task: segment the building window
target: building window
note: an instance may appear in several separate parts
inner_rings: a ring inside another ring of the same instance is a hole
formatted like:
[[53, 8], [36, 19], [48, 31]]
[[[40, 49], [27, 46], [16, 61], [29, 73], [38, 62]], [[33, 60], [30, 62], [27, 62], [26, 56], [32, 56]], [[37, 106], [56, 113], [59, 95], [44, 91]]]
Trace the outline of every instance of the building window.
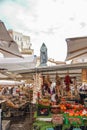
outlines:
[[18, 40], [19, 42], [19, 38], [18, 36]]

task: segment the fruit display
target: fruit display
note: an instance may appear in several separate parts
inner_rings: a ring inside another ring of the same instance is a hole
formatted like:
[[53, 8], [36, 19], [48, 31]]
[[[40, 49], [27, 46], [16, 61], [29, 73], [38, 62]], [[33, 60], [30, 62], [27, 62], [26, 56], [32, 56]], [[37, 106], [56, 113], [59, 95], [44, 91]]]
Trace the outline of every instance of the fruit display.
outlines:
[[52, 119], [52, 123], [55, 125], [59, 125], [63, 124], [63, 115], [61, 114], [53, 114]]
[[52, 114], [57, 114], [61, 112], [60, 109], [61, 108], [57, 105], [53, 105], [53, 107], [52, 105], [50, 109]]
[[45, 106], [50, 106], [50, 100], [48, 99], [40, 99], [38, 102], [38, 104]]
[[38, 106], [37, 115], [40, 116], [48, 116], [49, 114], [49, 108], [47, 108], [43, 107], [43, 108]]
[[81, 118], [75, 117], [69, 117], [69, 123], [72, 124], [76, 124], [80, 125], [82, 123]]

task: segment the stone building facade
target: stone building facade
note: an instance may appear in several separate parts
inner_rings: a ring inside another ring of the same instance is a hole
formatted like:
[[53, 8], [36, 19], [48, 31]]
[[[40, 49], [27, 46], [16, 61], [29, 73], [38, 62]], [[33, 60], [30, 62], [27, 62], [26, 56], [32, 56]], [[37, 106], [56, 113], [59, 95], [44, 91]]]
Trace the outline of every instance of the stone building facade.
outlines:
[[32, 44], [30, 42], [30, 36], [24, 35], [22, 33], [14, 31], [14, 30], [11, 29], [9, 30], [8, 31], [10, 35], [13, 39], [18, 45], [19, 49], [22, 54], [33, 54], [34, 52], [33, 48], [32, 50], [31, 48]]

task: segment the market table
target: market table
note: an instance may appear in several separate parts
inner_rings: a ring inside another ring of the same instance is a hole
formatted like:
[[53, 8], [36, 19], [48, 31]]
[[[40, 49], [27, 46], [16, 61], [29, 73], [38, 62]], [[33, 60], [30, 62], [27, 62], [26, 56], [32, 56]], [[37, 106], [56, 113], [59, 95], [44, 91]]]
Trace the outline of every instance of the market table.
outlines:
[[[63, 97], [59, 103], [55, 105], [50, 103], [49, 99], [40, 99], [37, 104], [37, 110], [36, 110], [34, 118], [35, 118], [35, 121], [33, 125], [34, 126], [34, 130], [48, 130], [49, 127], [49, 129], [62, 130], [87, 130], [87, 107], [86, 109], [85, 105], [78, 103], [80, 102], [75, 101], [71, 101], [68, 99]], [[50, 118], [53, 120], [47, 121]], [[48, 121], [50, 125], [48, 127]], [[44, 118], [46, 119], [43, 119]]]
[[[54, 115], [50, 114], [47, 116], [39, 116], [38, 117], [37, 112], [34, 113], [34, 118], [36, 119], [34, 123], [33, 124], [34, 130], [55, 130], [53, 129], [58, 130], [75, 130], [76, 127], [76, 130], [87, 130], [87, 117], [75, 116], [70, 116], [67, 114], [62, 114], [63, 116], [63, 121], [64, 122], [60, 123], [59, 124], [60, 120], [58, 120], [58, 124], [54, 124], [52, 120], [52, 116]], [[60, 115], [61, 117], [61, 114], [57, 114]], [[71, 119], [71, 123], [70, 121]]]

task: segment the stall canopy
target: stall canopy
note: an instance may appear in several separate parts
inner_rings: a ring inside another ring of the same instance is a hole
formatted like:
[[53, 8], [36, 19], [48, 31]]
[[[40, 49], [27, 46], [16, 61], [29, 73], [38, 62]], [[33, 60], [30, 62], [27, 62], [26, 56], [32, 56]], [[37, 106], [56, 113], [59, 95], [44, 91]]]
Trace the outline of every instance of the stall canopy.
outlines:
[[0, 80], [0, 86], [4, 85], [2, 86], [8, 86], [13, 85], [11, 86], [18, 85], [23, 85], [25, 83], [21, 81], [8, 80]]
[[17, 72], [19, 70], [24, 70], [28, 69], [35, 68], [36, 64], [36, 61], [37, 57], [33, 55], [28, 55], [30, 56], [24, 56], [24, 58], [0, 58], [0, 68], [4, 68], [8, 70], [9, 72], [13, 72], [16, 71]]
[[[0, 19], [0, 51], [3, 55], [4, 56], [3, 58], [0, 54], [0, 78], [9, 78], [13, 79], [17, 76], [18, 77], [22, 77], [19, 75], [16, 74], [18, 74], [17, 71], [19, 70], [24, 70], [34, 68], [36, 65], [36, 56], [34, 55], [22, 55], [19, 51], [17, 43], [12, 39], [7, 30], [3, 22]], [[16, 70], [16, 73], [13, 72], [15, 72]]]
[[4, 56], [5, 57], [19, 57], [23, 58], [20, 52], [19, 51], [17, 43], [11, 38], [3, 22], [0, 20], [0, 51]]
[[87, 56], [87, 37], [78, 37], [76, 38], [70, 38], [66, 39], [67, 45], [67, 55], [66, 60], [70, 60], [78, 58], [86, 58]]
[[6, 76], [4, 76], [3, 77], [1, 74], [0, 79], [2, 78], [6, 78], [4, 77], [7, 76], [8, 78], [15, 79], [16, 77], [20, 78], [21, 76], [22, 75], [18, 75], [18, 71], [35, 68], [37, 59], [37, 57], [33, 55], [28, 55], [30, 56], [24, 56], [24, 58], [0, 58], [0, 69], [1, 67], [0, 73], [4, 75]]

